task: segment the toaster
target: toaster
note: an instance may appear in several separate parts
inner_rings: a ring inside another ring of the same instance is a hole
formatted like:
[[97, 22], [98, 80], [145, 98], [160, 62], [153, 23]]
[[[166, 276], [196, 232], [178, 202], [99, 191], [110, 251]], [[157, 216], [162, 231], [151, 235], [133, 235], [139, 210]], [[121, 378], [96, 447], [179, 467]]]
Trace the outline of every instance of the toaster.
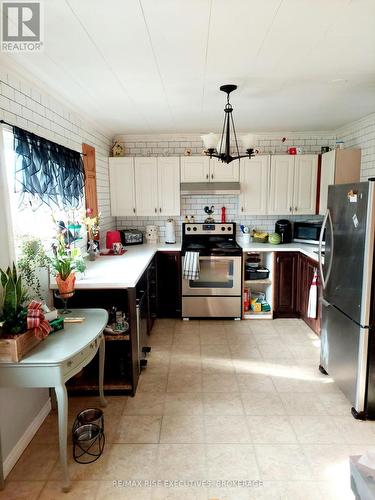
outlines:
[[142, 231], [135, 229], [123, 229], [125, 230], [120, 230], [121, 242], [123, 246], [135, 245], [139, 244], [143, 244], [143, 235]]

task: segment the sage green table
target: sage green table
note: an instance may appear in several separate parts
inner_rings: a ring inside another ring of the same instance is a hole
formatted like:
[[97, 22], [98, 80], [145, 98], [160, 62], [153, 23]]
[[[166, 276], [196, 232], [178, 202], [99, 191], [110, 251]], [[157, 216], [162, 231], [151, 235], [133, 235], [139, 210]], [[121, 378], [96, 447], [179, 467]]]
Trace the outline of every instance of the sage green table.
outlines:
[[58, 410], [58, 418], [60, 461], [63, 471], [63, 491], [67, 492], [70, 488], [70, 483], [67, 460], [67, 437], [68, 401], [65, 383], [91, 361], [99, 348], [99, 386], [100, 402], [102, 406], [106, 406], [103, 388], [105, 352], [105, 342], [103, 330], [108, 320], [108, 312], [103, 309], [76, 309], [66, 316], [81, 317], [86, 319], [81, 323], [66, 323], [64, 329], [50, 335], [37, 346], [18, 363], [10, 363], [0, 362], [0, 387], [43, 388], [55, 388]]

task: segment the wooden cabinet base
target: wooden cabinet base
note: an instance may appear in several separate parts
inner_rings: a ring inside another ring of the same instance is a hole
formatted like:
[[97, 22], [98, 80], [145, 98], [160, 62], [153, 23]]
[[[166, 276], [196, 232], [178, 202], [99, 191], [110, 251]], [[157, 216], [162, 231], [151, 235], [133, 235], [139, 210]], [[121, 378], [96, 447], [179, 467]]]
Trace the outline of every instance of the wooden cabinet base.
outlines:
[[274, 318], [298, 318], [299, 314], [297, 308], [297, 282], [298, 260], [298, 252], [275, 252], [275, 271], [274, 300]]

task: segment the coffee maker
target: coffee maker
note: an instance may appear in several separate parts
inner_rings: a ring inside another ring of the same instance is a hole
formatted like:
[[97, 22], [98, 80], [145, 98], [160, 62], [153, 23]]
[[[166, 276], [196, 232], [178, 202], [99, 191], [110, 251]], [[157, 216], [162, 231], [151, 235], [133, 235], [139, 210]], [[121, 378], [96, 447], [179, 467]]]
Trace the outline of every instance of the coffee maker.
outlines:
[[290, 221], [285, 219], [280, 219], [282, 220], [278, 220], [275, 224], [275, 232], [279, 234], [281, 238], [281, 242], [282, 244], [287, 243], [291, 243], [292, 241], [292, 225]]

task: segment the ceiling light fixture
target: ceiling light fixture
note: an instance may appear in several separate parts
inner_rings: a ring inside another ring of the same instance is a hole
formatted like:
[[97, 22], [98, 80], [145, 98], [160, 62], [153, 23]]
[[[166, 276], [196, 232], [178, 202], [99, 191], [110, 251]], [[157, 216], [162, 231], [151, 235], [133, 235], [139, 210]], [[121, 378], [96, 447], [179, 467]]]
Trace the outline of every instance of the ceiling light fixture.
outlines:
[[[250, 158], [255, 155], [254, 144], [254, 137], [251, 133], [246, 135], [241, 138], [246, 154], [240, 155], [234, 122], [232, 113], [233, 108], [229, 101], [230, 93], [237, 89], [237, 85], [229, 84], [220, 86], [220, 90], [227, 94], [227, 101], [224, 110], [225, 113], [222, 133], [220, 141], [218, 134], [210, 133], [201, 136], [206, 149], [206, 153], [210, 158], [214, 157], [227, 164], [233, 161], [242, 158]], [[231, 128], [232, 130], [236, 154], [232, 157], [231, 150]]]

